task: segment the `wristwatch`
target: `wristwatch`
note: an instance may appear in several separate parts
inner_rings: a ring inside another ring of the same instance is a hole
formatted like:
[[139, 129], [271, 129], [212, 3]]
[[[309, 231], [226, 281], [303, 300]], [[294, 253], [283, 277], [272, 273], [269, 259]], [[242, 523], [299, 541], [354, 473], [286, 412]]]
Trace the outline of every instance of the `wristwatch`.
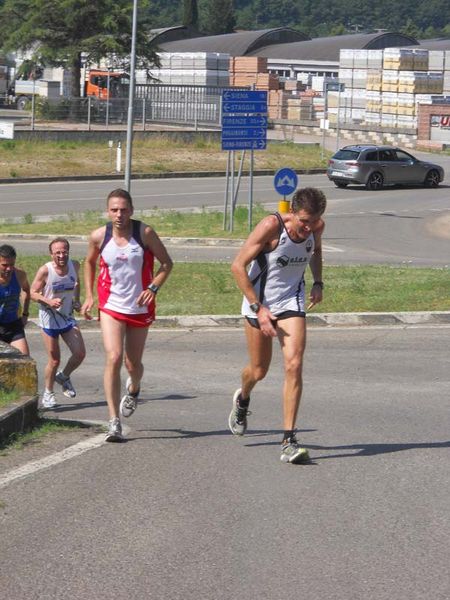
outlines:
[[148, 289], [155, 294], [158, 292], [159, 288], [159, 286], [153, 283], [151, 283], [147, 286], [147, 290]]
[[261, 304], [258, 302], [256, 302], [249, 305], [250, 310], [255, 314], [257, 314], [259, 311], [261, 307]]
[[324, 289], [324, 285], [323, 281], [314, 281], [313, 286], [319, 286], [322, 290]]

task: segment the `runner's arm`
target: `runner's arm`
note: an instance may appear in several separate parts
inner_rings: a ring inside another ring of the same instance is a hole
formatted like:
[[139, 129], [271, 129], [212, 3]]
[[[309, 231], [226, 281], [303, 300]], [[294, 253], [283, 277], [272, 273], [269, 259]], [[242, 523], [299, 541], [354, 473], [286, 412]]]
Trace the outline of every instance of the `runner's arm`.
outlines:
[[[234, 278], [239, 288], [250, 304], [259, 303], [259, 299], [248, 275], [247, 268], [250, 263], [262, 252], [270, 248], [270, 242], [277, 238], [279, 233], [279, 223], [276, 215], [269, 215], [260, 222], [250, 234], [238, 254], [235, 258], [231, 266], [231, 270]], [[255, 316], [258, 320], [262, 333], [273, 337], [277, 334], [271, 322], [275, 318], [265, 306], [261, 305], [260, 309]]]
[[29, 284], [26, 272], [21, 269], [16, 268], [16, 273], [19, 284], [21, 288], [22, 314], [22, 320], [24, 325], [25, 325], [29, 315], [29, 307], [31, 298], [30, 291], [30, 284]]
[[62, 302], [61, 298], [47, 298], [43, 293], [44, 288], [46, 284], [48, 276], [48, 269], [46, 265], [44, 265], [39, 268], [31, 285], [30, 291], [31, 299], [36, 302], [57, 309], [61, 306]]
[[94, 304], [94, 297], [93, 292], [97, 261], [100, 254], [100, 240], [103, 239], [104, 233], [104, 227], [93, 231], [90, 237], [87, 254], [84, 264], [85, 300], [80, 311], [87, 319], [91, 318], [90, 314], [89, 314]]
[[[146, 247], [149, 249], [160, 264], [160, 265], [152, 280], [152, 284], [161, 287], [167, 279], [173, 267], [173, 262], [169, 255], [165, 246], [155, 231], [150, 227], [144, 224], [144, 230], [142, 238]], [[156, 294], [147, 288], [141, 292], [136, 301], [139, 306], [144, 305], [148, 305]]]
[[315, 248], [310, 263], [310, 268], [313, 278], [313, 285], [312, 285], [309, 297], [310, 302], [306, 310], [310, 309], [314, 306], [322, 301], [323, 293], [322, 285], [316, 284], [315, 286], [314, 282], [322, 283], [322, 268], [323, 264], [322, 253], [322, 235], [326, 224], [322, 220], [314, 235]]
[[80, 269], [80, 264], [79, 262], [74, 260], [72, 263], [76, 272], [77, 277], [76, 282], [74, 288], [74, 293], [72, 305], [74, 310], [78, 312], [79, 312], [81, 307], [80, 300], [80, 279], [79, 275]]

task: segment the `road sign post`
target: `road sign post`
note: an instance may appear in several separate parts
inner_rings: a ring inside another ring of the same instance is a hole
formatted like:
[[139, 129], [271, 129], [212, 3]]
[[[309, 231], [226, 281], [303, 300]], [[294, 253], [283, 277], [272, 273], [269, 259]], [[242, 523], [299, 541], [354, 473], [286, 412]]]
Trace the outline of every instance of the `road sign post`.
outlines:
[[[221, 145], [222, 149], [233, 153], [231, 183], [230, 218], [230, 230], [233, 231], [233, 217], [242, 170], [243, 159], [244, 155], [242, 157], [236, 191], [234, 183], [234, 151], [239, 150], [243, 151], [250, 150], [249, 191], [249, 230], [252, 224], [253, 164], [253, 150], [265, 150], [267, 146], [267, 91], [257, 90], [248, 90], [228, 89], [223, 91], [221, 99], [221, 122], [222, 126]], [[228, 181], [230, 174], [227, 172], [227, 192], [230, 187]], [[227, 199], [224, 206], [226, 211]], [[226, 223], [226, 217], [223, 222]]]
[[287, 168], [282, 168], [275, 173], [274, 180], [274, 187], [277, 193], [283, 196], [283, 200], [279, 202], [278, 209], [280, 213], [288, 212], [290, 207], [290, 201], [286, 201], [286, 196], [294, 193], [297, 188], [298, 182], [298, 177], [294, 170]]

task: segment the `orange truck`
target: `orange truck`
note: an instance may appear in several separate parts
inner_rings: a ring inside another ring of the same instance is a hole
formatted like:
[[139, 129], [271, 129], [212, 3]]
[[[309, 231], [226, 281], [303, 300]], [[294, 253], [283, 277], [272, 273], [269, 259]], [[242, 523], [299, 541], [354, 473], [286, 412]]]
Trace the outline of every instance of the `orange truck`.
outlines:
[[87, 77], [85, 82], [84, 95], [94, 97], [103, 100], [114, 98], [128, 97], [129, 81], [129, 77], [126, 73], [92, 69], [87, 73]]

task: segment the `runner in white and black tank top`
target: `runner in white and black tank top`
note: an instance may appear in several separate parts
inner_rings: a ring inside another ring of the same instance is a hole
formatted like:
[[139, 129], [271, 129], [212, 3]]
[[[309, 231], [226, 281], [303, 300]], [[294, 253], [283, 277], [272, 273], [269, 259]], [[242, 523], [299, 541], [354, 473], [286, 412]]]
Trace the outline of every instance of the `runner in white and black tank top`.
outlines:
[[[304, 274], [315, 248], [313, 232], [304, 240], [296, 241], [290, 238], [280, 214], [274, 213], [279, 221], [280, 232], [277, 245], [273, 250], [260, 253], [251, 263], [249, 269], [249, 277], [261, 303], [269, 309], [274, 316], [279, 316], [286, 312], [292, 311], [301, 315], [305, 315], [304, 280]], [[248, 318], [255, 319], [255, 314], [250, 309], [248, 300], [244, 296], [242, 304], [242, 315]]]

